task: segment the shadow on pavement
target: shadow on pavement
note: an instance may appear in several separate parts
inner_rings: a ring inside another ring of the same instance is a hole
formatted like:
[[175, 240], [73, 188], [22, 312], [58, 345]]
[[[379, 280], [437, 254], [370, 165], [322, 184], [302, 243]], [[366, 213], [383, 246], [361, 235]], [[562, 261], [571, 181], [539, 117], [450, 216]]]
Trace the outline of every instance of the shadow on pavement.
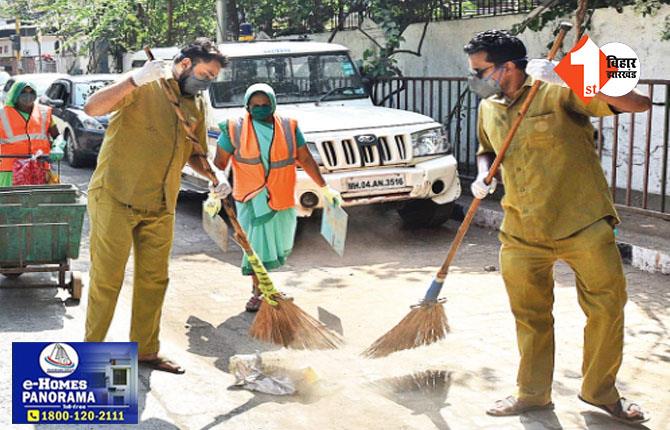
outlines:
[[452, 372], [448, 371], [429, 370], [404, 376], [384, 379], [371, 383], [370, 387], [375, 391], [390, 400], [412, 411], [413, 415], [424, 415], [429, 418], [438, 430], [450, 430], [450, 427], [440, 412], [442, 408], [449, 406], [447, 399], [452, 382]]
[[554, 411], [550, 410], [543, 410], [541, 411], [535, 411], [526, 413], [520, 416], [520, 421], [524, 427], [525, 430], [562, 430], [563, 427]]
[[66, 306], [72, 303], [67, 303], [57, 296], [59, 289], [47, 287], [48, 283], [40, 281], [38, 288], [31, 276], [24, 275], [17, 279], [11, 280], [0, 277], [0, 317], [2, 321], [0, 325], [0, 332], [35, 332], [59, 330], [64, 327], [64, 320], [66, 313]]
[[217, 327], [195, 316], [190, 316], [187, 321], [189, 345], [188, 352], [207, 357], [216, 357], [215, 367], [228, 374], [230, 357], [237, 354], [250, 354], [256, 351], [262, 352], [280, 349], [278, 346], [259, 342], [249, 336], [248, 331], [255, 315], [247, 312], [243, 312], [226, 320]]
[[609, 417], [609, 415], [603, 412], [591, 411], [580, 412], [584, 418], [587, 430], [599, 430], [603, 429], [612, 430], [630, 430], [634, 429], [641, 430], [652, 430], [643, 424], [636, 424], [638, 425], [620, 423]]

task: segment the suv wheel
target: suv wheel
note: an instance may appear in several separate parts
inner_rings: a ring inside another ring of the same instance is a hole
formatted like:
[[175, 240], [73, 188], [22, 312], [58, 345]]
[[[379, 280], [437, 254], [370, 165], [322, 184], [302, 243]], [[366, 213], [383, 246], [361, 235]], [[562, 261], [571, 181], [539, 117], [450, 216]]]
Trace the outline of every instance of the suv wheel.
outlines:
[[75, 146], [76, 146], [75, 137], [68, 131], [66, 131], [64, 137], [66, 142], [65, 149], [65, 156], [69, 165], [76, 168], [85, 166], [86, 162], [83, 156], [76, 151]]
[[405, 203], [397, 210], [405, 225], [412, 228], [431, 228], [438, 227], [444, 223], [450, 218], [454, 208], [454, 203], [452, 202], [440, 205], [427, 198], [426, 200], [412, 200]]

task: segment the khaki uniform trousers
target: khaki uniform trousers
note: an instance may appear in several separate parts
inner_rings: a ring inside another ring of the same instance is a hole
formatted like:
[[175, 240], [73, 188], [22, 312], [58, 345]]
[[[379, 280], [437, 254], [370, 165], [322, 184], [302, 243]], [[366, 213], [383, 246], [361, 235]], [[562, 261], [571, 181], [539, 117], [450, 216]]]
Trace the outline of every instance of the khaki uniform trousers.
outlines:
[[138, 211], [116, 200], [105, 189], [99, 188], [89, 192], [90, 245], [91, 259], [90, 284], [85, 333], [85, 341], [99, 342], [104, 340], [112, 319], [121, 287], [123, 283], [126, 265], [132, 245], [134, 256], [134, 269], [132, 311], [130, 333], [130, 341], [137, 342], [139, 355], [155, 353], [159, 351], [159, 335], [161, 312], [168, 281], [168, 264], [173, 237], [174, 215], [165, 210], [158, 212]]
[[500, 264], [512, 311], [515, 318], [520, 361], [517, 378], [518, 398], [533, 404], [545, 404], [551, 401], [551, 391], [554, 366], [554, 352], [555, 346], [552, 310], [554, 299], [553, 266], [557, 260], [564, 260], [575, 272], [578, 301], [587, 318], [584, 334], [583, 362], [582, 367], [583, 380], [581, 394], [584, 399], [595, 404], [607, 404], [616, 402], [620, 397], [615, 385], [616, 376], [622, 361], [623, 341], [624, 306], [627, 300], [626, 287], [621, 258], [615, 240], [612, 227], [606, 219], [602, 219], [565, 239], [530, 242], [501, 232]]

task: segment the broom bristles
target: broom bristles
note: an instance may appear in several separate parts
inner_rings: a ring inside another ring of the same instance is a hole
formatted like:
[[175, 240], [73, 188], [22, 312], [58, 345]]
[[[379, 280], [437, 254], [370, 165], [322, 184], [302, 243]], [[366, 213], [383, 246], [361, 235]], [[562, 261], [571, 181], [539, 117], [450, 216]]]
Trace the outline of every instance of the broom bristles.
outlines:
[[413, 308], [395, 327], [378, 339], [367, 349], [363, 353], [364, 357], [377, 358], [384, 357], [394, 352], [431, 344], [445, 338], [449, 328], [446, 314], [442, 302], [430, 302]]
[[251, 327], [249, 332], [251, 336], [262, 341], [278, 344], [288, 348], [297, 349], [335, 349], [343, 343], [339, 335], [330, 330], [322, 323], [312, 317], [295, 304], [293, 300], [276, 296], [272, 298], [277, 301], [277, 305], [273, 306], [263, 301]]

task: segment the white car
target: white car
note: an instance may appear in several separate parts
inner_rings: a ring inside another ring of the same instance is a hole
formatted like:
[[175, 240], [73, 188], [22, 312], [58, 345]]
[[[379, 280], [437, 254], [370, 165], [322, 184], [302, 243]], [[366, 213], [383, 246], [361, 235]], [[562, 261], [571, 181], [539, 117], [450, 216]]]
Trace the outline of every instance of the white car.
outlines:
[[36, 93], [38, 98], [42, 96], [50, 85], [55, 81], [55, 80], [69, 76], [67, 74], [55, 73], [37, 73], [33, 74], [24, 74], [11, 76], [5, 83], [0, 94], [0, 102], [4, 103], [6, 95], [13, 84], [18, 80], [23, 80], [28, 81], [35, 86]]
[[[305, 41], [279, 41], [222, 44], [218, 47], [230, 60], [228, 67], [223, 69], [207, 95], [211, 109], [207, 112], [210, 143], [209, 155], [214, 156], [221, 121], [244, 115], [243, 98], [248, 85], [259, 82], [269, 83], [276, 91], [279, 115], [296, 119], [306, 139], [309, 150], [317, 161], [328, 184], [341, 192], [344, 206], [366, 205], [375, 203], [400, 202], [399, 213], [406, 223], [417, 226], [437, 226], [447, 220], [461, 191], [456, 162], [442, 124], [431, 118], [414, 112], [375, 106], [369, 96], [346, 47], [336, 44]], [[324, 200], [317, 185], [300, 169], [296, 191], [297, 212], [302, 217], [310, 216], [314, 210], [323, 207]], [[206, 190], [207, 181], [186, 165], [182, 179], [183, 188], [198, 191]]]

